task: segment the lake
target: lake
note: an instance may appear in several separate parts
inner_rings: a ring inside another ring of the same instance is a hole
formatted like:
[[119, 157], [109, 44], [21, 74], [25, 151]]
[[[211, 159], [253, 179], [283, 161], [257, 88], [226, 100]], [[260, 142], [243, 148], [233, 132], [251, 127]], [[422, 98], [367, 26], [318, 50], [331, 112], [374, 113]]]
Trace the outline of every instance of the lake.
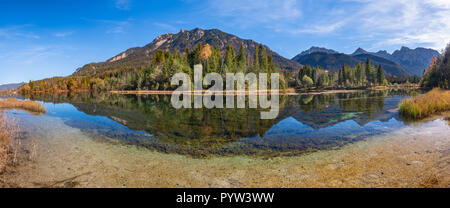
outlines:
[[50, 116], [62, 118], [65, 124], [77, 128], [96, 139], [113, 139], [121, 143], [141, 146], [153, 150], [169, 153], [184, 154], [196, 157], [203, 157], [213, 155], [259, 155], [264, 156], [297, 155], [308, 152], [325, 149], [333, 149], [349, 143], [355, 142], [377, 134], [381, 134], [401, 128], [407, 124], [399, 118], [397, 107], [401, 100], [416, 92], [402, 90], [392, 91], [365, 91], [349, 93], [306, 95], [281, 95], [280, 100], [280, 112], [278, 118], [271, 120], [260, 119], [260, 111], [268, 111], [264, 109], [205, 109], [174, 109], [170, 102], [170, 95], [131, 95], [78, 93], [70, 94], [53, 94], [31, 95], [30, 99], [44, 102], [48, 112], [46, 116]]
[[[404, 99], [420, 93], [412, 90], [388, 90], [384, 91], [361, 91], [345, 93], [280, 95], [280, 112], [277, 118], [272, 120], [260, 120], [260, 112], [266, 109], [176, 109], [171, 106], [170, 95], [125, 95], [109, 93], [34, 94], [24, 98], [43, 102], [47, 110], [46, 115], [36, 116], [20, 111], [6, 111], [18, 118], [21, 123], [23, 134], [28, 137], [33, 136], [39, 141], [39, 156], [33, 165], [24, 165], [23, 176], [10, 177], [24, 186], [34, 186], [29, 179], [44, 181], [61, 176], [79, 175], [86, 178], [77, 185], [84, 187], [263, 187], [345, 186], [349, 183], [329, 184], [334, 181], [322, 178], [325, 182], [317, 183], [319, 175], [339, 170], [333, 167], [339, 167], [345, 162], [335, 159], [341, 157], [343, 150], [366, 145], [380, 138], [386, 139], [383, 145], [400, 138], [405, 148], [404, 140], [409, 141], [431, 137], [444, 144], [439, 146], [448, 150], [448, 137], [450, 130], [447, 120], [438, 117], [425, 122], [411, 123], [400, 118], [397, 105]], [[311, 166], [310, 171], [327, 167], [313, 167], [325, 161], [332, 164], [330, 171], [309, 173], [289, 172], [293, 167], [300, 168]], [[367, 174], [361, 169], [360, 187], [373, 186], [365, 178]], [[256, 183], [251, 177], [270, 177], [271, 180]], [[303, 177], [302, 185], [289, 179], [296, 176]], [[274, 175], [276, 170], [286, 170], [280, 175]], [[414, 147], [423, 148], [428, 146], [414, 143]], [[378, 153], [374, 155], [386, 158], [385, 153]], [[442, 151], [426, 150], [439, 155]], [[333, 162], [323, 159], [326, 154]], [[86, 171], [93, 176], [82, 176]], [[371, 153], [365, 149], [361, 155]], [[389, 147], [401, 144], [391, 143]], [[392, 179], [403, 180], [400, 176]], [[382, 152], [387, 149], [378, 147]]]

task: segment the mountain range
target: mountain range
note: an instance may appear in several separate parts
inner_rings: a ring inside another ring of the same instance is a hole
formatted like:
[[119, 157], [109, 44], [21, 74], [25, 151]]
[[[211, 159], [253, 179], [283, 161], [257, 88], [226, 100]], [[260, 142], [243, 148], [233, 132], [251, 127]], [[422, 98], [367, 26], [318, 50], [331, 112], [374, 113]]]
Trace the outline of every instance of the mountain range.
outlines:
[[[131, 48], [111, 58], [104, 62], [95, 63], [91, 63], [77, 69], [74, 75], [78, 75], [97, 74], [112, 69], [121, 65], [134, 66], [145, 65], [151, 63], [151, 56], [158, 50], [167, 50], [173, 52], [183, 52], [187, 49], [185, 48], [192, 49], [199, 43], [206, 44], [213, 46], [219, 46], [223, 54], [226, 50], [226, 47], [229, 45], [237, 52], [242, 42], [249, 60], [253, 59], [255, 52], [255, 47], [260, 44], [252, 40], [242, 39], [234, 35], [226, 33], [216, 29], [205, 30], [198, 28], [189, 31], [183, 30], [176, 34], [169, 33], [159, 36], [150, 43], [142, 47]], [[266, 46], [265, 46], [267, 54], [272, 56], [274, 62], [282, 69], [293, 71], [294, 70], [298, 70], [301, 66], [299, 63], [283, 57]]]
[[431, 49], [422, 48], [410, 49], [406, 47], [402, 47], [400, 50], [396, 50], [391, 54], [384, 50], [381, 50], [377, 52], [369, 52], [361, 48], [356, 49], [352, 54], [346, 54], [337, 52], [334, 50], [312, 46], [309, 50], [304, 51], [292, 58], [292, 60], [304, 65], [319, 66], [331, 70], [337, 70], [341, 68], [343, 64], [354, 65], [358, 62], [365, 61], [367, 57], [375, 64], [380, 64], [388, 75], [403, 76], [413, 75], [422, 76], [424, 71], [429, 65], [433, 57], [436, 57], [440, 55], [438, 51]]
[[329, 54], [337, 54], [340, 52], [334, 51], [334, 50], [321, 47], [312, 46], [311, 48], [305, 51], [304, 51], [297, 55], [298, 56], [303, 56], [308, 55], [314, 53], [321, 52]]
[[0, 85], [0, 91], [15, 89], [19, 88], [22, 85], [26, 83], [11, 83], [13, 84], [8, 84]]
[[397, 63], [400, 65], [411, 74], [415, 75], [422, 76], [425, 69], [429, 66], [431, 61], [433, 57], [437, 57], [441, 54], [437, 51], [432, 49], [421, 48], [421, 47], [415, 49], [411, 49], [407, 47], [403, 47], [399, 50], [397, 50], [390, 54], [385, 51], [377, 51], [376, 55], [387, 59]]
[[[439, 56], [439, 52], [431, 49], [420, 48], [412, 49], [405, 47], [395, 51], [391, 54], [385, 51], [369, 52], [359, 47], [353, 54], [346, 54], [330, 49], [314, 46], [290, 59], [285, 58], [273, 51], [267, 46], [265, 46], [267, 54], [271, 55], [275, 64], [277, 64], [281, 69], [291, 71], [296, 71], [303, 65], [320, 66], [329, 70], [338, 70], [345, 64], [352, 66], [359, 62], [365, 62], [367, 57], [375, 64], [380, 64], [387, 74], [398, 76], [419, 75], [420, 77], [428, 66], [433, 56]], [[74, 75], [93, 75], [110, 70], [126, 67], [133, 67], [147, 65], [152, 62], [152, 55], [158, 50], [163, 50], [183, 52], [187, 49], [193, 49], [199, 43], [220, 47], [223, 54], [226, 50], [226, 48], [229, 44], [236, 52], [242, 43], [247, 53], [247, 60], [252, 60], [255, 53], [255, 47], [261, 44], [249, 39], [243, 39], [231, 34], [215, 29], [204, 30], [199, 28], [191, 30], [182, 30], [176, 34], [168, 33], [159, 36], [150, 43], [142, 47], [137, 47], [131, 48], [103, 62], [86, 64], [75, 71]]]

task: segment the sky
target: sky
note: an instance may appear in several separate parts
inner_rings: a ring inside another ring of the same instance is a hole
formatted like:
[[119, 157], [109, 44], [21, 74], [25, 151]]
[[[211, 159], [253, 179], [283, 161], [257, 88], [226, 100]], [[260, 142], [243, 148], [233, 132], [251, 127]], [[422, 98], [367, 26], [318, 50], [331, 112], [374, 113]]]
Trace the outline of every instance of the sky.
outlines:
[[290, 58], [312, 46], [326, 47], [345, 53], [351, 53], [359, 47], [371, 51], [386, 50], [391, 53], [402, 46], [413, 48], [420, 47], [432, 48], [441, 51], [450, 41], [450, 0], [268, 0], [167, 0], [163, 1], [145, 0], [28, 0], [0, 0], [0, 84], [26, 82], [56, 76], [66, 76], [71, 74], [78, 68], [88, 63], [104, 61], [129, 48], [146, 45], [159, 35], [170, 32], [177, 33], [182, 29], [189, 30], [196, 28], [209, 29], [218, 29], [245, 39], [251, 39], [264, 44], [286, 58]]

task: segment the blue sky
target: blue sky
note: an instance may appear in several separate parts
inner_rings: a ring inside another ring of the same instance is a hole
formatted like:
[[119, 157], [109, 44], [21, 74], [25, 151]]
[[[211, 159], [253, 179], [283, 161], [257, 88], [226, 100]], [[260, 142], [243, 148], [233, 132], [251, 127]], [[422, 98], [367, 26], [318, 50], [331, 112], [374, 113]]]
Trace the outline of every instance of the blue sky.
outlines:
[[216, 28], [243, 38], [261, 42], [285, 57], [290, 58], [312, 46], [320, 46], [334, 49], [346, 53], [352, 53], [358, 46], [370, 51], [385, 50], [391, 52], [403, 46], [433, 48], [441, 51], [450, 40], [450, 0], [261, 0], [213, 0], [207, 1], [193, 0], [171, 1], [135, 0], [100, 0], [90, 1], [86, 0], [70, 1], [36, 0], [32, 1], [14, 0], [1, 0], [0, 5], [0, 84], [12, 83], [40, 79], [48, 77], [70, 75], [77, 68], [91, 62], [103, 61], [131, 47], [142, 46], [152, 41], [157, 36], [168, 32], [177, 33], [181, 28], [191, 30], [196, 27], [207, 29]]

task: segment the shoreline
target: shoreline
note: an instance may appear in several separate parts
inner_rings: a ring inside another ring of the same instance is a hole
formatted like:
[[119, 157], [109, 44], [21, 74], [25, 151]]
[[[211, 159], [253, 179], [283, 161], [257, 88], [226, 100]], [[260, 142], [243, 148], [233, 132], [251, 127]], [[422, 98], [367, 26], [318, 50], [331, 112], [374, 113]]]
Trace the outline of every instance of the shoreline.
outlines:
[[181, 91], [159, 90], [118, 90], [108, 91], [109, 93], [120, 94], [136, 94], [143, 95], [147, 94], [152, 95], [160, 95], [181, 94], [188, 93], [196, 95], [210, 93], [227, 95], [228, 94], [240, 95], [245, 94], [245, 95], [252, 94], [259, 94], [263, 93], [270, 94], [279, 94], [286, 95], [290, 94], [294, 95], [298, 94], [292, 89], [286, 89], [284, 90], [258, 90], [254, 91], [244, 90], [235, 90], [229, 91], [225, 90], [215, 91], [203, 90]]
[[[425, 89], [417, 85], [391, 85], [389, 86], [380, 86], [361, 88], [347, 88], [325, 89], [296, 90], [295, 88], [279, 89], [277, 94], [284, 95], [317, 94], [347, 93], [366, 91], [388, 90], [395, 89], [402, 89], [421, 90]], [[177, 93], [181, 94], [187, 92], [193, 94], [204, 94], [207, 92], [213, 92], [216, 94], [223, 94], [234, 93], [235, 95], [246, 94], [258, 94], [262, 92], [267, 93], [274, 94], [271, 89], [265, 90], [260, 90], [252, 91], [246, 90], [242, 91], [236, 90], [230, 91], [224, 90], [214, 91], [210, 91], [206, 89], [195, 91], [196, 90], [187, 91], [163, 90], [115, 90], [103, 91], [107, 93], [124, 94], [154, 95], [168, 95], [173, 93]], [[93, 91], [84, 89], [69, 91], [70, 90], [47, 91], [34, 91], [25, 94], [34, 94], [49, 93], [53, 94], [64, 93], [78, 93], [97, 92]], [[20, 91], [16, 91], [11, 94], [21, 95]]]
[[218, 94], [222, 94], [227, 95], [225, 94], [233, 93], [236, 95], [247, 94], [245, 95], [251, 94], [255, 94], [266, 93], [270, 94], [291, 95], [300, 95], [307, 94], [311, 95], [322, 94], [345, 93], [349, 93], [367, 91], [374, 91], [396, 89], [421, 89], [419, 88], [408, 88], [394, 87], [392, 88], [388, 87], [386, 88], [377, 88], [355, 89], [333, 89], [321, 90], [299, 91], [294, 90], [296, 89], [291, 88], [283, 90], [280, 90], [276, 93], [272, 92], [272, 90], [261, 90], [251, 91], [247, 90], [241, 91], [236, 90], [232, 91], [223, 90], [217, 91], [202, 90], [196, 91], [195, 90], [189, 91], [182, 91], [160, 90], [116, 90], [108, 91], [109, 93], [120, 94], [130, 94], [147, 95], [145, 94], [152, 95], [169, 95], [174, 93], [177, 94], [189, 93], [197, 95], [200, 94], [205, 94], [208, 92]]

